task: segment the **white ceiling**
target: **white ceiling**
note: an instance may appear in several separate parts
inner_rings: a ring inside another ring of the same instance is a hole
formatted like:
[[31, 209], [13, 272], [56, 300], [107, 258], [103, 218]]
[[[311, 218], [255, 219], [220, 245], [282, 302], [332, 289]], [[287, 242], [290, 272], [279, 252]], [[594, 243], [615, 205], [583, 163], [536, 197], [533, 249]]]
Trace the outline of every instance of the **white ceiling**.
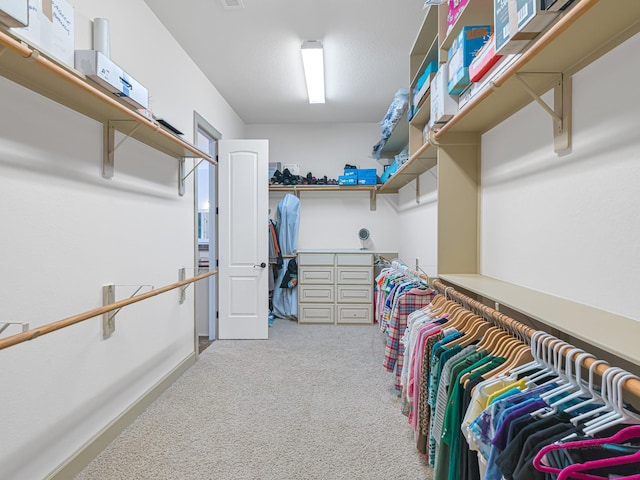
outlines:
[[[223, 0], [185, 0], [178, 2], [163, 0], [144, 0], [246, 124], [264, 124], [341, 122], [373, 123], [382, 120], [396, 91], [409, 85], [409, 53], [425, 14], [424, 0], [243, 0], [244, 8], [237, 10], [223, 9]], [[306, 40], [319, 40], [323, 42], [325, 54], [326, 103], [310, 105], [307, 100], [299, 46]]]

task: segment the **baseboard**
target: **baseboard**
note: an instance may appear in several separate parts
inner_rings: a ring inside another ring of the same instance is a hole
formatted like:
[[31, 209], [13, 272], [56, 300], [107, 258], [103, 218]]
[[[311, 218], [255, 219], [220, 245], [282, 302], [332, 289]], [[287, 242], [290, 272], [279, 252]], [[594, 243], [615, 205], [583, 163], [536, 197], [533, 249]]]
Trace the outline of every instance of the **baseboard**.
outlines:
[[100, 453], [155, 400], [187, 370], [196, 362], [196, 355], [194, 351], [168, 374], [145, 393], [133, 404], [82, 447], [48, 476], [46, 480], [67, 480], [73, 478], [79, 473]]

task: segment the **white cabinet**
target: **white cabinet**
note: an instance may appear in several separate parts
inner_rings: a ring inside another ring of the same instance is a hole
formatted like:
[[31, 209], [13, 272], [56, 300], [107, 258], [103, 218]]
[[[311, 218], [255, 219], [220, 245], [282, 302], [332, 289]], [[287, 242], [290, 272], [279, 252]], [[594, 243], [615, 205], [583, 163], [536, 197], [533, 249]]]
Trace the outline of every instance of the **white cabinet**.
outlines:
[[373, 253], [364, 251], [298, 251], [298, 275], [299, 323], [356, 324], [373, 324]]

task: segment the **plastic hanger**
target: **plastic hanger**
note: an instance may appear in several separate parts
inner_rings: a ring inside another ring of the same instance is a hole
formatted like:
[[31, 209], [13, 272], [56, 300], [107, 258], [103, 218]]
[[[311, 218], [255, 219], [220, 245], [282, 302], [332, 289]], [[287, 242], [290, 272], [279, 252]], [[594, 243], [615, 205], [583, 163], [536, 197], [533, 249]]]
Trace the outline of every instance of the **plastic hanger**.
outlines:
[[600, 365], [605, 365], [609, 366], [609, 363], [603, 360], [595, 360], [589, 367], [589, 376], [588, 385], [586, 389], [583, 388], [583, 392], [591, 397], [579, 403], [569, 407], [568, 407], [563, 410], [567, 413], [577, 410], [591, 404], [601, 401], [600, 396], [596, 390], [595, 391], [594, 378], [596, 368]]
[[623, 423], [636, 424], [640, 424], [640, 418], [630, 414], [624, 409], [623, 386], [626, 381], [630, 379], [640, 380], [640, 378], [628, 372], [625, 372], [614, 376], [612, 380], [613, 385], [610, 391], [611, 395], [611, 402], [613, 406], [613, 410], [611, 414], [599, 418], [592, 422], [589, 422], [584, 430], [585, 434], [592, 436], [599, 432], [615, 425]]
[[[602, 477], [578, 471], [580, 470], [598, 468], [634, 462], [640, 462], [640, 451], [631, 455], [573, 465], [562, 469], [546, 465], [542, 461], [547, 454], [554, 450], [582, 448], [586, 448], [598, 445], [609, 444], [621, 444], [631, 439], [640, 437], [640, 425], [624, 428], [624, 429], [612, 436], [604, 438], [584, 440], [562, 443], [556, 443], [543, 447], [535, 456], [533, 462], [535, 468], [539, 471], [544, 473], [563, 474], [563, 477], [558, 476], [558, 480], [570, 478], [574, 478], [582, 480], [601, 480], [608, 477]], [[599, 462], [607, 462], [607, 465], [600, 464], [596, 466], [592, 465]]]
[[612, 386], [611, 379], [617, 374], [624, 371], [624, 370], [618, 367], [610, 367], [602, 374], [601, 391], [599, 396], [604, 404], [601, 406], [572, 418], [571, 421], [575, 426], [591, 417], [599, 416], [597, 415], [608, 412], [612, 410], [613, 406], [610, 399], [611, 399], [609, 392]]
[[557, 374], [554, 363], [555, 357], [554, 353], [556, 348], [562, 345], [566, 345], [566, 343], [559, 339], [554, 337], [546, 344], [546, 348], [542, 348], [542, 359], [544, 366], [540, 371], [528, 377], [526, 383], [528, 387], [534, 386], [541, 379]]
[[530, 339], [530, 350], [532, 357], [532, 361], [526, 364], [522, 365], [510, 370], [510, 375], [518, 375], [523, 374], [529, 371], [538, 369], [542, 367], [542, 362], [540, 358], [540, 343], [541, 338], [545, 338], [549, 335], [546, 332], [537, 330], [533, 333]]

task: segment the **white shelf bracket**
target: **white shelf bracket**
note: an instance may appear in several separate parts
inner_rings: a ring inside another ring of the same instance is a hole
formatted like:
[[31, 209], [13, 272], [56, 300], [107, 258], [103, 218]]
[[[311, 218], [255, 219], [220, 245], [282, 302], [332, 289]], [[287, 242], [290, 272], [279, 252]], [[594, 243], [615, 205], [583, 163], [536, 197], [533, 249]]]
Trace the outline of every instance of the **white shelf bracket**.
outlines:
[[416, 188], [416, 204], [420, 204], [421, 193], [420, 192], [420, 175], [418, 174], [417, 173], [415, 182]]
[[0, 322], [0, 334], [1, 334], [8, 328], [13, 325], [18, 326], [20, 326], [22, 332], [25, 332], [29, 330], [29, 323], [27, 322]]
[[132, 130], [117, 144], [115, 144], [115, 132], [116, 130], [114, 125], [110, 120], [104, 125], [103, 136], [103, 158], [102, 177], [106, 179], [112, 179], [114, 174], [115, 154], [116, 150], [142, 126], [142, 124], [135, 122], [136, 124]]
[[377, 187], [373, 189], [372, 189], [370, 193], [370, 211], [376, 211], [377, 205]]
[[[572, 100], [572, 82], [571, 77], [565, 77], [560, 73], [519, 73], [514, 76], [521, 85], [532, 97], [553, 119], [554, 152], [560, 154], [568, 152], [571, 147], [571, 122]], [[553, 84], [554, 94], [554, 104], [553, 109], [527, 84], [523, 77], [527, 75], [543, 75], [556, 77]]]
[[0, 57], [6, 50], [7, 52], [7, 47], [4, 45], [0, 45]]

